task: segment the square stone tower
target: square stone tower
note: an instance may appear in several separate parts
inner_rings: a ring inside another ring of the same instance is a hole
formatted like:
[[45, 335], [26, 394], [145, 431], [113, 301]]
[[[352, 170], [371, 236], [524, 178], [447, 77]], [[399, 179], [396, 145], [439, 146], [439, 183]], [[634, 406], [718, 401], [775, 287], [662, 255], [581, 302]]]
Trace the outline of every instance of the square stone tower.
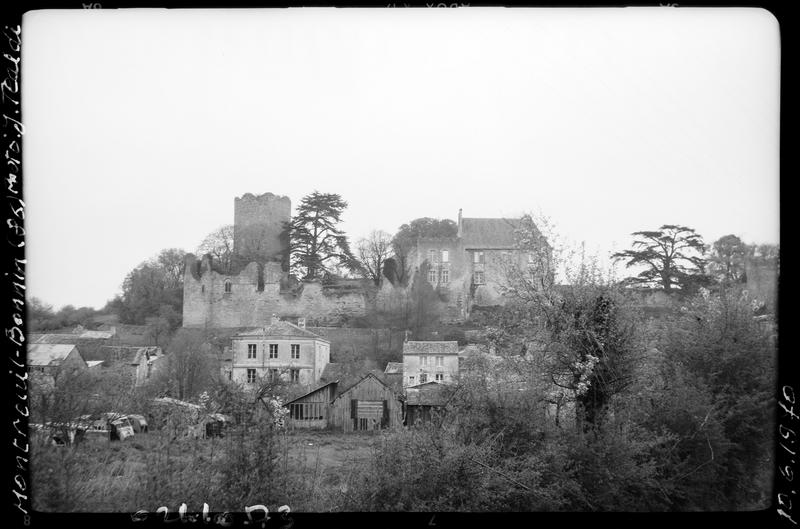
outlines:
[[288, 197], [267, 193], [257, 196], [247, 192], [241, 197], [236, 197], [234, 207], [234, 253], [241, 262], [283, 262], [288, 251], [288, 239], [283, 235], [285, 226], [291, 219], [291, 202]]

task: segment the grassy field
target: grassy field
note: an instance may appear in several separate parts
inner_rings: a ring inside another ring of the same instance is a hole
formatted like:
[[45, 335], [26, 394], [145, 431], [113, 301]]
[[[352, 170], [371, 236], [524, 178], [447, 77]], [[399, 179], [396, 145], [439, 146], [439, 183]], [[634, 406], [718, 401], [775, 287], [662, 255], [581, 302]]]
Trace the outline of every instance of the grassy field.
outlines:
[[[151, 432], [120, 441], [82, 443], [74, 447], [43, 446], [37, 449], [32, 462], [34, 507], [41, 511], [132, 512], [142, 509], [153, 511], [160, 505], [148, 505], [154, 502], [176, 506], [185, 501], [192, 509], [207, 501], [213, 508], [222, 508], [212, 492], [221, 478], [212, 470], [214, 462], [220, 461], [231, 439], [182, 439], [169, 442], [158, 432]], [[307, 510], [322, 509], [319, 498], [342, 493], [345, 478], [352, 467], [372, 456], [372, 446], [378, 436], [368, 434], [347, 434], [325, 431], [295, 431], [279, 433], [282, 469], [293, 480], [295, 489], [287, 488], [287, 493], [300, 487], [305, 492]]]

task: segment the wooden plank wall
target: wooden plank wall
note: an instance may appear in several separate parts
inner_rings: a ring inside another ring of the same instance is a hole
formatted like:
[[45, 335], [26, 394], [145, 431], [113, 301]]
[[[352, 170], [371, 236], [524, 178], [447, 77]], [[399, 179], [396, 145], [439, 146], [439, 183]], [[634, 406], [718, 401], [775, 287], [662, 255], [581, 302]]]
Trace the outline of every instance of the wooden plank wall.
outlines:
[[389, 428], [395, 427], [401, 424], [401, 405], [395, 393], [376, 379], [372, 377], [367, 377], [344, 394], [339, 395], [333, 403], [329, 420], [330, 426], [345, 432], [354, 432], [354, 422], [351, 415], [351, 403], [353, 399], [369, 401], [387, 401], [389, 417]]

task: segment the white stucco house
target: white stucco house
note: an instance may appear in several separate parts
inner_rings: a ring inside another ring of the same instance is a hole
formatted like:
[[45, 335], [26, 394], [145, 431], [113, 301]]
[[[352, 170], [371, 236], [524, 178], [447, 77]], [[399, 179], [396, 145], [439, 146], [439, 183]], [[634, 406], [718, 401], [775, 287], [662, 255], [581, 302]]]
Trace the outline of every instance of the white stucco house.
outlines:
[[273, 317], [266, 326], [247, 329], [236, 334], [232, 338], [230, 367], [227, 367], [229, 379], [242, 384], [256, 384], [258, 381], [278, 377], [289, 382], [305, 385], [315, 384], [319, 381], [325, 367], [330, 361], [330, 342], [300, 326]]

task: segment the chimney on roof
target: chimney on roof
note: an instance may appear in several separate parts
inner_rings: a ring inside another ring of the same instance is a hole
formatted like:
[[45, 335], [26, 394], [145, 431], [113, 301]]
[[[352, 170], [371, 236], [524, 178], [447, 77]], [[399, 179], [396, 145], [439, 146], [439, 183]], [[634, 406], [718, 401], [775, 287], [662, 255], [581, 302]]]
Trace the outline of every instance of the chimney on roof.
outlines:
[[301, 317], [299, 318], [298, 319], [298, 327], [302, 328], [300, 329], [305, 329], [306, 327], [306, 319], [305, 317]]
[[277, 316], [276, 314], [272, 314], [270, 324], [273, 325], [277, 324], [280, 320]]
[[462, 210], [463, 209], [459, 208], [458, 217], [457, 235], [460, 239], [462, 236]]

